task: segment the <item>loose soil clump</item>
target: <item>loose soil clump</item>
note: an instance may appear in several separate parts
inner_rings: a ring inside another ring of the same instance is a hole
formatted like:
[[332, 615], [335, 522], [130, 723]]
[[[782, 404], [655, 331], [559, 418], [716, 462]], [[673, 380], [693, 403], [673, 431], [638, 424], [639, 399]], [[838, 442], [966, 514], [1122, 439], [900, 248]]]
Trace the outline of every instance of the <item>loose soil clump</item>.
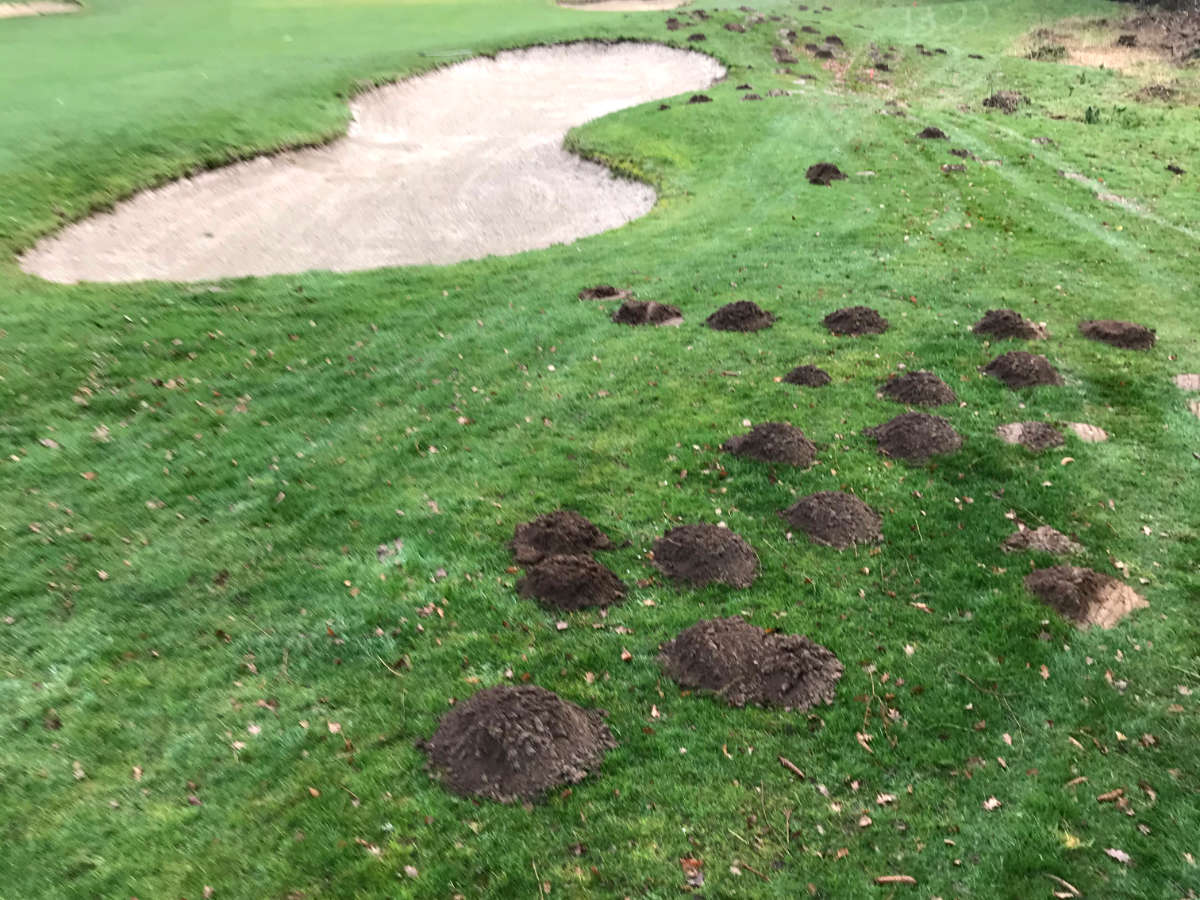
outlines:
[[417, 745], [428, 754], [430, 767], [439, 771], [447, 788], [462, 796], [480, 796], [506, 803], [518, 800], [534, 800], [551, 788], [579, 782], [602, 761], [606, 751], [617, 747], [601, 712], [583, 709], [536, 685], [502, 685], [480, 691], [445, 714], [432, 738]]
[[519, 594], [524, 597], [536, 599], [548, 608], [567, 611], [619, 604], [627, 595], [627, 588], [613, 572], [589, 556], [560, 554], [546, 557], [529, 569], [516, 585]]
[[1105, 430], [1091, 424], [1075, 422], [1066, 424], [1074, 435], [1086, 443], [1098, 443], [1108, 441], [1108, 434]]
[[947, 134], [940, 129], [934, 126], [928, 126], [916, 135], [920, 139], [931, 139], [948, 140]]
[[652, 548], [654, 565], [668, 577], [700, 588], [716, 581], [737, 588], [748, 588], [757, 576], [759, 559], [752, 547], [739, 535], [725, 528], [706, 524], [693, 524], [673, 528], [655, 542]]
[[806, 179], [812, 184], [816, 185], [829, 186], [833, 180], [845, 180], [847, 176], [834, 164], [822, 162], [810, 166], [806, 172]]
[[815, 543], [843, 550], [857, 544], [876, 544], [883, 540], [881, 515], [858, 498], [845, 492], [831, 491], [812, 494], [800, 499], [790, 507], [779, 513], [792, 527], [801, 530]]
[[713, 102], [712, 98], [704, 94], [694, 94], [688, 99], [688, 104], [696, 104]]
[[808, 387], [819, 387], [827, 385], [831, 382], [831, 376], [824, 370], [814, 365], [801, 365], [794, 368], [783, 377], [783, 382]]
[[840, 309], [827, 315], [821, 322], [831, 333], [841, 336], [857, 336], [873, 334], [881, 334], [888, 331], [889, 322], [875, 310], [864, 305]]
[[631, 295], [626, 291], [620, 290], [614, 286], [606, 284], [602, 284], [579, 291], [578, 297], [582, 301], [611, 300], [622, 299]]
[[755, 303], [743, 300], [724, 305], [717, 310], [706, 319], [706, 325], [710, 328], [721, 331], [754, 332], [770, 327], [777, 319], [773, 313], [762, 309]]
[[815, 706], [832, 704], [844, 668], [834, 653], [804, 636], [772, 633], [736, 617], [704, 620], [685, 630], [663, 646], [659, 659], [664, 671], [683, 688], [709, 691], [733, 708], [749, 705], [780, 707], [786, 710], [805, 710]]
[[928, 413], [911, 412], [900, 415], [878, 426], [866, 429], [862, 433], [877, 440], [879, 452], [887, 456], [915, 462], [923, 461], [934, 455], [948, 454], [956, 451], [961, 447], [963, 439], [946, 419]]
[[1083, 547], [1064, 534], [1049, 526], [1044, 525], [1034, 529], [1028, 529], [1022, 525], [1019, 530], [1008, 537], [1002, 544], [1002, 549], [1006, 552], [1014, 552], [1031, 550], [1060, 555], [1073, 555], [1082, 551]]
[[1037, 452], [1063, 445], [1066, 439], [1062, 432], [1045, 422], [1029, 421], [1029, 422], [1009, 423], [997, 427], [996, 433], [1005, 443], [1022, 445], [1031, 450]]
[[531, 522], [517, 524], [511, 546], [516, 562], [527, 565], [534, 564], [549, 556], [561, 554], [572, 555], [585, 555], [597, 550], [606, 550], [613, 547], [609, 537], [586, 518], [578, 513], [570, 510], [558, 510], [538, 517]]
[[880, 391], [881, 395], [900, 403], [915, 406], [933, 407], [957, 403], [957, 397], [951, 388], [934, 373], [926, 371], [914, 371], [890, 380], [883, 385]]
[[684, 321], [680, 309], [676, 306], [649, 301], [641, 301], [627, 298], [611, 316], [613, 323], [631, 325], [678, 326]]
[[1122, 581], [1091, 569], [1071, 566], [1057, 566], [1033, 571], [1024, 581], [1026, 587], [1044, 603], [1057, 611], [1080, 628], [1086, 628], [1094, 625], [1104, 629], [1112, 628], [1122, 619], [1134, 611], [1149, 605], [1145, 599]]
[[1135, 323], [1115, 320], [1094, 320], [1090, 321], [1081, 321], [1078, 326], [1080, 334], [1089, 339], [1105, 343], [1122, 349], [1149, 350], [1156, 344], [1156, 334], [1154, 330]]
[[1046, 357], [1022, 351], [1012, 351], [995, 358], [987, 365], [981, 368], [981, 371], [1000, 380], [1007, 386], [1012, 389], [1044, 385], [1063, 385], [1063, 380]]
[[1023, 105], [1030, 102], [1026, 96], [1016, 91], [1003, 90], [993, 94], [983, 100], [982, 105], [987, 108], [998, 109], [1007, 114], [1013, 114]]
[[1016, 310], [1005, 308], [987, 310], [981, 319], [973, 326], [972, 331], [976, 334], [988, 335], [998, 339], [1014, 339], [1041, 340], [1047, 337], [1046, 328], [1024, 317]]
[[736, 455], [770, 463], [780, 463], [802, 467], [812, 466], [816, 456], [816, 447], [804, 434], [802, 430], [786, 423], [768, 422], [754, 426], [749, 433], [729, 438], [722, 446], [722, 450]]

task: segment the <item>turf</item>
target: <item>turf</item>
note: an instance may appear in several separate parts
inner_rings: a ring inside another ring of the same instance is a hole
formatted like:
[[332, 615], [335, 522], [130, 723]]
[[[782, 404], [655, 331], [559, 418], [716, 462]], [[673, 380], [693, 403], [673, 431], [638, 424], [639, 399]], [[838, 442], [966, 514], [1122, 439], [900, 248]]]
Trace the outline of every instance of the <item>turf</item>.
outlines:
[[[538, 2], [487, 3], [95, 2], [79, 15], [0, 22], [0, 362], [3, 621], [0, 625], [0, 896], [22, 897], [346, 897], [675, 896], [686, 886], [680, 858], [700, 859], [711, 896], [1044, 896], [1068, 881], [1087, 897], [1184, 897], [1200, 880], [1197, 745], [1200, 427], [1169, 376], [1200, 370], [1195, 314], [1196, 187], [1162, 170], [1197, 154], [1194, 109], [1132, 103], [1130, 78], [1006, 56], [1027, 30], [1066, 15], [1112, 14], [1096, 0], [891, 4], [834, 0], [820, 25], [842, 36], [854, 65], [842, 74], [799, 62], [817, 81], [793, 96], [741, 104], [735, 84], [801, 90], [770, 61], [774, 22], [741, 36], [709, 25], [668, 33], [662, 15], [575, 14]], [[651, 215], [614, 232], [536, 253], [444, 267], [175, 284], [53, 286], [19, 273], [12, 256], [45, 232], [146, 185], [258, 151], [336, 136], [352, 90], [475, 52], [579, 37], [652, 38], [682, 45], [694, 29], [732, 70], [707, 105], [628, 109], [573, 132], [572, 146], [658, 185], [662, 201]], [[527, 680], [607, 712], [617, 741], [598, 776], [528, 808], [457, 799], [429, 778], [417, 748], [452, 702], [493, 684]], [[820, 641], [847, 665], [835, 704], [810, 716], [724, 706], [677, 690], [656, 665], [657, 646], [700, 618], [734, 615]], [[633, 590], [623, 606], [556, 617], [517, 595], [506, 543], [517, 523], [561, 505], [581, 510], [623, 546], [602, 558]], [[1127, 576], [1152, 604], [1113, 632], [1077, 632], [1039, 606], [1021, 585], [1031, 561], [1001, 552], [1011, 514], [1074, 534], [1087, 549], [1076, 563]], [[898, 412], [876, 389], [900, 365], [937, 372], [964, 403], [941, 411], [967, 439], [960, 453], [918, 467], [884, 460], [861, 432]], [[763, 571], [751, 590], [677, 590], [656, 576], [644, 554], [665, 529], [686, 521], [725, 522], [757, 548]], [[1067, 384], [1012, 392], [977, 370], [1013, 343], [986, 345], [968, 330], [984, 310], [1002, 305], [1050, 324], [1046, 352]], [[884, 515], [884, 545], [840, 554], [788, 534], [776, 512], [806, 493], [851, 488]], [[719, 453], [745, 421], [792, 421], [819, 445], [818, 466], [801, 472]], [[1095, 423], [1113, 439], [1034, 455], [994, 438], [996, 424], [1033, 419]], [[579, 303], [578, 290], [603, 281], [683, 309], [680, 329], [628, 329], [610, 323], [614, 303]], [[1083, 340], [1074, 329], [1079, 318], [1131, 318], [1158, 329], [1157, 349], [1137, 354]], [[747, 336], [703, 328], [708, 313], [745, 298], [780, 316], [772, 329]], [[819, 323], [828, 311], [863, 303], [893, 324], [881, 337], [833, 338]], [[905, 50], [887, 88], [864, 72], [869, 40]], [[798, 363], [820, 364], [834, 380], [817, 391], [776, 382]], [[981, 98], [1006, 87], [1034, 100], [1013, 117], [982, 111]], [[1141, 212], [1106, 203], [1058, 170], [1080, 172], [1140, 204]], [[946, 176], [949, 146], [1004, 163]], [[803, 174], [814, 161], [834, 161], [850, 180], [814, 188]], [[890, 96], [908, 101], [908, 118], [879, 115]], [[761, 6], [805, 24], [814, 18], [782, 3]], [[876, 886], [888, 874], [912, 875], [918, 888]], [[381, 564], [375, 546], [397, 538], [402, 550]], [[947, 48], [947, 56], [916, 56], [914, 42]], [[1129, 809], [1096, 798], [1123, 787]], [[950, 142], [915, 140], [932, 123]]]

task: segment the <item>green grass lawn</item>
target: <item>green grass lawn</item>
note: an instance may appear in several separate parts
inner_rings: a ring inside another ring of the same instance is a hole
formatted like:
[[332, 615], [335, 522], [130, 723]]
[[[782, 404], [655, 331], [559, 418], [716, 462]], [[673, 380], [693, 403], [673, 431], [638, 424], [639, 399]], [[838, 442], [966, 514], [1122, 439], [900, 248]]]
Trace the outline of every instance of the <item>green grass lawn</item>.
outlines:
[[[788, 19], [740, 36], [718, 26], [743, 14], [721, 11], [702, 29], [667, 32], [666, 16], [560, 11], [546, 2], [93, 0], [81, 14], [0, 22], [0, 898], [675, 896], [684, 890], [681, 856], [703, 859], [708, 897], [1049, 897], [1067, 881], [1088, 898], [1186, 898], [1200, 885], [1200, 426], [1169, 377], [1200, 370], [1196, 109], [1136, 103], [1136, 83], [1112, 72], [1038, 63], [1005, 54], [1028, 29], [1073, 14], [1113, 15], [1101, 0], [1019, 0], [1009, 3], [832, 1], [818, 19], [790, 3], [759, 4]], [[707, 32], [704, 46], [731, 67], [712, 104], [628, 109], [571, 133], [579, 151], [654, 182], [662, 197], [649, 216], [607, 234], [535, 253], [443, 267], [321, 273], [210, 284], [52, 285], [19, 272], [14, 255], [48, 231], [132, 192], [197, 168], [338, 134], [354, 91], [470, 53], [581, 37], [634, 37], [684, 45], [691, 30]], [[449, 794], [426, 771], [417, 748], [450, 705], [483, 687], [527, 678], [565, 698], [607, 712], [619, 745], [596, 776], [533, 807], [468, 801]], [[506, 544], [516, 524], [559, 506], [579, 509], [626, 546], [601, 558], [630, 584], [655, 575], [644, 555], [676, 523], [725, 521], [758, 549], [760, 580], [751, 589], [679, 591], [657, 578], [608, 612], [555, 617], [516, 595]], [[810, 714], [732, 708], [682, 693], [658, 669], [656, 647], [699, 618], [738, 614], [834, 649], [847, 668], [835, 704]], [[1077, 632], [1027, 594], [1021, 579], [1050, 557], [1002, 554], [1009, 513], [1077, 535], [1087, 549], [1077, 563], [1118, 575], [1118, 562], [1151, 605], [1111, 632]], [[903, 411], [874, 392], [898, 366], [932, 368], [964, 404], [940, 411], [967, 438], [959, 454], [920, 467], [885, 462], [861, 431]], [[1013, 392], [978, 373], [991, 347], [968, 332], [988, 307], [1011, 306], [1047, 324], [1065, 386]], [[885, 514], [880, 551], [840, 553], [788, 537], [777, 512], [808, 492], [850, 488]], [[772, 470], [716, 449], [747, 420], [798, 424], [821, 448], [811, 470]], [[802, 91], [771, 62], [775, 28], [814, 21], [839, 34], [854, 64], [841, 78], [806, 59], [793, 68], [818, 77]], [[1083, 421], [1108, 429], [1113, 439], [1035, 455], [1000, 443], [992, 429], [1004, 421]], [[609, 304], [578, 303], [575, 292], [601, 281], [677, 305], [681, 329], [619, 328]], [[1133, 319], [1158, 329], [1150, 353], [1125, 352], [1081, 339], [1079, 318]], [[722, 303], [750, 298], [781, 317], [755, 336], [713, 332], [702, 320]], [[893, 328], [880, 338], [833, 339], [819, 320], [841, 306], [880, 309]], [[863, 73], [870, 41], [903, 50], [891, 86]], [[1012, 117], [984, 111], [979, 102], [995, 89], [1023, 90], [1033, 102]], [[806, 391], [776, 381], [796, 364], [820, 364], [834, 383]], [[849, 173], [875, 172], [812, 188], [802, 174], [812, 162], [830, 160]], [[1101, 201], [1065, 169], [1140, 203], [1141, 213]], [[762, 103], [739, 103], [735, 84], [800, 91]], [[967, 174], [943, 175], [950, 146], [1003, 164], [969, 162]], [[877, 875], [911, 874], [918, 887], [875, 885]], [[402, 538], [403, 552], [382, 565], [374, 551]], [[881, 115], [885, 100], [908, 103], [908, 118]], [[935, 123], [950, 142], [912, 136]], [[1129, 807], [1098, 801], [1122, 787]], [[805, 781], [779, 766], [779, 754], [801, 767]]]

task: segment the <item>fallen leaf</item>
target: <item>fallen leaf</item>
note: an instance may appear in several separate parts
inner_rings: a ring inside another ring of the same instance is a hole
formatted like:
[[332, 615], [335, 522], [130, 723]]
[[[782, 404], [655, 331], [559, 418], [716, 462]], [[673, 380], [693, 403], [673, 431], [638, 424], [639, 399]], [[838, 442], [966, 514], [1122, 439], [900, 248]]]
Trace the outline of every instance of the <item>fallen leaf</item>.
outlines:
[[633, 656], [631, 652], [624, 648], [623, 648], [620, 655], [621, 660], [625, 662], [632, 660]]
[[321, 792], [317, 788], [309, 786], [308, 791], [312, 797], [316, 798], [319, 797]]
[[695, 887], [699, 887], [704, 886], [703, 861], [697, 858], [680, 858], [679, 862], [688, 885]]
[[331, 734], [337, 734], [341, 733], [342, 727], [340, 723], [329, 721], [327, 724], [328, 729]]
[[73, 777], [77, 780], [84, 780], [87, 776], [80, 762], [75, 760], [72, 764]]
[[895, 802], [897, 798], [895, 794], [879, 793], [876, 798], [876, 803], [880, 806], [885, 806]]
[[990, 796], [982, 805], [983, 809], [987, 811], [993, 811], [999, 808], [1004, 804], [994, 796]]
[[1104, 852], [1111, 858], [1125, 865], [1132, 865], [1132, 857], [1123, 850], [1115, 848], [1107, 848]]
[[1048, 680], [1050, 676], [1050, 672], [1047, 666], [1044, 664], [1040, 666], [1040, 673], [1043, 680]]
[[855, 736], [860, 746], [869, 753], [873, 753], [873, 749], [869, 746], [869, 742], [872, 738], [872, 736], [858, 731]]
[[415, 879], [419, 877], [419, 872], [417, 868], [411, 865], [406, 865], [404, 868], [405, 875], [410, 878]]
[[875, 878], [875, 883], [880, 885], [901, 884], [914, 886], [918, 883], [914, 877], [907, 875], [887, 875], [883, 876], [879, 876]]

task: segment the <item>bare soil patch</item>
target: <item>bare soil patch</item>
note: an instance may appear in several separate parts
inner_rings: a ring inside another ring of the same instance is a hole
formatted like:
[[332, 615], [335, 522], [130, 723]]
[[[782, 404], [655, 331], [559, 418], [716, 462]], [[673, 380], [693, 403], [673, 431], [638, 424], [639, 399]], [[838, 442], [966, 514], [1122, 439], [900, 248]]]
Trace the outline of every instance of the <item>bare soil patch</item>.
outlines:
[[1028, 529], [1022, 524], [1018, 531], [1009, 536], [1002, 544], [1002, 548], [1005, 552], [1036, 551], [1059, 555], [1073, 555], [1082, 551], [1083, 547], [1066, 535], [1051, 527], [1044, 525], [1034, 529]]
[[1200, 391], [1200, 374], [1191, 373], [1187, 374], [1179, 374], [1173, 377], [1173, 383], [1182, 390], [1189, 391]]
[[972, 329], [974, 333], [990, 336], [999, 339], [1014, 339], [1037, 340], [1046, 339], [1048, 335], [1045, 327], [1024, 317], [1016, 310], [1006, 308], [987, 310], [981, 319], [975, 323]]
[[993, 376], [1012, 389], [1044, 385], [1063, 385], [1063, 380], [1046, 357], [1022, 351], [1012, 351], [995, 358], [980, 370], [987, 374]]
[[1027, 422], [1009, 423], [997, 427], [996, 433], [1005, 443], [1022, 445], [1036, 452], [1063, 445], [1066, 437], [1056, 428], [1044, 422], [1029, 421]]
[[693, 524], [673, 528], [655, 542], [652, 548], [653, 564], [668, 577], [698, 587], [718, 582], [737, 588], [748, 588], [757, 576], [759, 560], [756, 553], [745, 539], [726, 528], [705, 524]]
[[843, 550], [857, 544], [876, 544], [883, 540], [881, 515], [854, 495], [838, 491], [818, 492], [802, 498], [778, 514], [793, 527], [802, 531], [815, 543]]
[[829, 186], [833, 180], [845, 180], [847, 176], [834, 164], [822, 162], [814, 164], [807, 169], [805, 178], [812, 184], [816, 185]]
[[832, 703], [844, 669], [834, 653], [804, 636], [768, 632], [735, 616], [727, 619], [703, 620], [685, 630], [663, 646], [659, 658], [664, 671], [682, 687], [710, 692], [733, 708], [747, 704], [801, 710]]
[[607, 550], [613, 546], [609, 537], [586, 518], [578, 513], [570, 510], [557, 510], [538, 517], [530, 522], [517, 524], [510, 546], [517, 562], [523, 564], [535, 564], [548, 555], [586, 555], [597, 550]]
[[690, 105], [706, 103], [710, 103], [713, 102], [712, 98], [705, 94], [700, 93], [691, 95], [687, 102]]
[[600, 712], [583, 709], [536, 685], [500, 686], [482, 690], [444, 714], [432, 738], [417, 745], [428, 754], [430, 768], [440, 772], [445, 787], [462, 796], [480, 796], [503, 802], [536, 799], [552, 788], [579, 782], [600, 765], [606, 752], [617, 746]]
[[934, 373], [926, 371], [913, 371], [891, 379], [880, 388], [880, 395], [894, 401], [912, 406], [933, 407], [957, 403], [957, 397], [951, 388]]
[[630, 292], [618, 289], [612, 285], [602, 284], [579, 291], [578, 297], [582, 301], [611, 300], [622, 299], [631, 296]]
[[0, 2], [0, 19], [60, 14], [77, 12], [82, 9], [81, 4], [70, 2], [47, 2], [47, 0], [36, 0], [36, 2]]
[[770, 463], [780, 463], [801, 467], [811, 466], [815, 460], [817, 448], [804, 434], [802, 430], [786, 423], [768, 422], [755, 425], [749, 433], [729, 438], [722, 446], [722, 450], [736, 455]]
[[856, 336], [885, 333], [889, 326], [888, 321], [875, 310], [865, 306], [855, 306], [837, 310], [827, 315], [821, 322], [831, 333], [841, 336]]
[[1107, 441], [1109, 436], [1105, 430], [1091, 424], [1074, 422], [1076, 423], [1067, 423], [1067, 428], [1077, 437], [1086, 443], [1098, 443]]
[[1147, 350], [1153, 347], [1156, 342], [1156, 334], [1154, 330], [1135, 323], [1115, 320], [1091, 320], [1078, 323], [1079, 333], [1090, 340], [1102, 342], [1123, 349]]
[[1071, 566], [1057, 566], [1033, 571], [1024, 580], [1026, 587], [1044, 603], [1057, 611], [1080, 628], [1095, 626], [1105, 629], [1111, 628], [1132, 612], [1149, 605], [1145, 599], [1122, 581], [1091, 569]]
[[939, 128], [932, 126], [928, 126], [915, 136], [922, 139], [929, 139], [948, 140], [948, 135]]
[[636, 325], [675, 326], [682, 324], [683, 318], [681, 311], [676, 306], [649, 301], [641, 301], [634, 299], [626, 299], [612, 315], [612, 321], [617, 324]]
[[864, 434], [875, 439], [880, 453], [890, 457], [916, 462], [924, 461], [932, 456], [953, 453], [962, 446], [963, 440], [947, 419], [927, 413], [909, 412], [895, 417], [887, 422], [871, 428], [864, 429]]
[[569, 611], [593, 607], [602, 607], [620, 603], [626, 596], [627, 588], [613, 572], [589, 556], [577, 555], [553, 555], [544, 558], [529, 569], [516, 585], [519, 594], [524, 597], [536, 599], [545, 606], [557, 610]]
[[762, 309], [754, 302], [742, 300], [722, 306], [705, 320], [708, 327], [720, 331], [754, 332], [770, 327], [777, 319], [773, 313]]
[[814, 365], [801, 365], [794, 368], [783, 377], [783, 382], [796, 385], [810, 387], [819, 387], [827, 385], [831, 382], [831, 376], [824, 370]]
[[982, 101], [982, 105], [986, 108], [999, 110], [1006, 114], [1013, 114], [1023, 105], [1029, 104], [1029, 98], [1019, 92], [1008, 90], [1003, 90], [994, 93]]

